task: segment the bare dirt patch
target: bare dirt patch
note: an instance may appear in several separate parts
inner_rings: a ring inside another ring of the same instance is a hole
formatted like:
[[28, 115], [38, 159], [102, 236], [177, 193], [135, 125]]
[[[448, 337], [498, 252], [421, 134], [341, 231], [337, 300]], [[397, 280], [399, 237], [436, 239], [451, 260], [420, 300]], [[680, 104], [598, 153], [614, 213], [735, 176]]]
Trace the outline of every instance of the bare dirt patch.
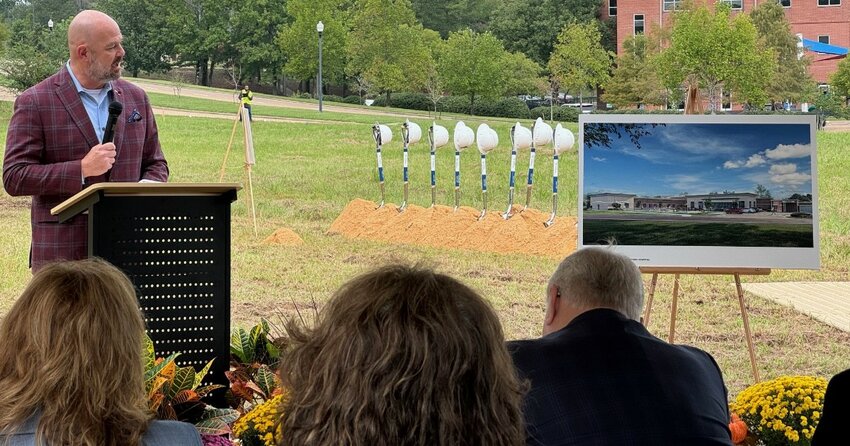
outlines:
[[[531, 209], [516, 213], [506, 221], [496, 212], [488, 213], [483, 220], [478, 220], [479, 210], [469, 207], [461, 207], [456, 211], [446, 205], [427, 208], [411, 205], [403, 212], [398, 212], [398, 207], [390, 204], [378, 209], [376, 203], [360, 199], [356, 199], [349, 203], [327, 232], [351, 238], [360, 238], [390, 242], [500, 253], [523, 253], [561, 259], [575, 251], [577, 242], [576, 219], [571, 217], [556, 217], [555, 223], [547, 229], [544, 225], [549, 216], [537, 210]], [[504, 281], [513, 280], [507, 276], [497, 279]]]

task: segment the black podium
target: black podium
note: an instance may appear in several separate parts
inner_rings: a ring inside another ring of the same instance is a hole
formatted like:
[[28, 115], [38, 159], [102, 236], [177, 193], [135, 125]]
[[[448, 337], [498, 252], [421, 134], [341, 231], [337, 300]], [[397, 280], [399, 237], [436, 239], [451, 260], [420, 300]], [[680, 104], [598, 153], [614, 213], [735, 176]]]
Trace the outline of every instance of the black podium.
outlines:
[[[155, 345], [157, 355], [165, 357], [174, 352], [181, 352], [176, 362], [182, 366], [192, 365], [199, 371], [210, 359], [216, 358], [202, 384], [229, 384], [224, 373], [229, 368], [231, 261], [230, 207], [242, 185], [235, 184], [126, 183], [99, 183], [85, 189], [51, 210], [62, 222], [80, 213], [88, 213], [89, 255], [103, 258], [125, 272], [135, 285], [149, 334]], [[220, 403], [224, 392], [214, 392], [213, 399]]]

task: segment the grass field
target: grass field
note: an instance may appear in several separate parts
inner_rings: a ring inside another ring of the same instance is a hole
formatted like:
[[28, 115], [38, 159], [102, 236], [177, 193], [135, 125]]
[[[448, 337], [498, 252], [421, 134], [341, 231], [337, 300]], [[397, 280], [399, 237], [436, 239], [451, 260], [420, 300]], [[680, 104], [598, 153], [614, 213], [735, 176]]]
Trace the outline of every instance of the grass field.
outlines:
[[[374, 144], [369, 127], [376, 117], [340, 114], [320, 116], [324, 123], [255, 121], [253, 129], [257, 160], [253, 176], [260, 237], [253, 236], [247, 190], [243, 190], [233, 207], [232, 316], [234, 325], [251, 325], [260, 317], [288, 317], [316, 302], [320, 305], [344, 281], [365, 270], [389, 262], [418, 262], [431, 265], [468, 283], [485, 295], [499, 313], [508, 339], [538, 337], [544, 311], [543, 298], [545, 283], [558, 262], [534, 256], [490, 254], [390, 244], [328, 236], [325, 232], [349, 200], [357, 198], [379, 200]], [[831, 375], [850, 366], [850, 335], [770, 302], [748, 295], [759, 366], [763, 379], [785, 374]], [[692, 344], [711, 352], [723, 370], [732, 396], [752, 381], [731, 277], [684, 276], [680, 290], [677, 342]], [[770, 277], [743, 278], [756, 281], [826, 280], [847, 282], [850, 263], [850, 183], [848, 179], [850, 134], [819, 134], [822, 271], [774, 271]], [[172, 182], [216, 182], [232, 127], [232, 120], [173, 116], [158, 117], [161, 141], [170, 165]], [[3, 230], [0, 246], [0, 315], [6, 311], [30, 278], [26, 265], [29, 240], [29, 197], [12, 197], [0, 193], [0, 226]], [[500, 146], [487, 157], [491, 209], [499, 209], [506, 203], [509, 160], [508, 120], [487, 120], [499, 132]], [[427, 141], [411, 147], [410, 162], [411, 203], [424, 206], [430, 203]], [[577, 159], [574, 152], [560, 157], [560, 214], [577, 215]], [[462, 154], [463, 205], [480, 207], [479, 156], [473, 148]], [[533, 206], [548, 212], [551, 201], [551, 147], [538, 151]], [[401, 146], [397, 138], [383, 150], [389, 203], [401, 200]], [[672, 280], [663, 276], [658, 286], [650, 331], [666, 337]], [[446, 147], [438, 151], [438, 203], [452, 203], [453, 150]], [[246, 182], [240, 130], [226, 169], [225, 181]], [[291, 228], [305, 240], [305, 246], [291, 247], [261, 244], [262, 239], [281, 227]], [[257, 108], [255, 117], [278, 112], [284, 117], [314, 119], [313, 112]], [[223, 103], [183, 98], [183, 105], [194, 110], [218, 111]], [[12, 105], [0, 102], [0, 132], [4, 135]], [[172, 97], [151, 95], [155, 106], [177, 107]], [[528, 152], [519, 154], [518, 178], [524, 178]], [[476, 128], [481, 118], [469, 118], [467, 124]], [[517, 197], [524, 197], [524, 186], [519, 185]], [[400, 120], [391, 123], [394, 132], [398, 132]], [[425, 128], [428, 119], [416, 120]], [[455, 121], [442, 121], [450, 129]]]
[[812, 225], [783, 224], [707, 223], [661, 221], [605, 220], [585, 219], [583, 225], [583, 236], [585, 241], [604, 241], [614, 236], [618, 244], [643, 246], [652, 245], [681, 246], [718, 246], [741, 247], [813, 247]]

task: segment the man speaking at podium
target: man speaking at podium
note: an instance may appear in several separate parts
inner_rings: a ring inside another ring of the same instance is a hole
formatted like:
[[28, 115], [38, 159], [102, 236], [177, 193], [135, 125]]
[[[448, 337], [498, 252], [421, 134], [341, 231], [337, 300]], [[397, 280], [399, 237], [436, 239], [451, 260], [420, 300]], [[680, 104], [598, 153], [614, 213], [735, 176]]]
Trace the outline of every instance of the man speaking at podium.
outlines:
[[8, 128], [3, 168], [4, 189], [12, 196], [32, 195], [31, 221], [32, 237], [30, 264], [34, 273], [47, 262], [61, 259], [74, 260], [87, 257], [87, 216], [81, 214], [61, 224], [49, 210], [91, 184], [107, 181], [118, 182], [167, 181], [168, 167], [159, 143], [156, 122], [144, 90], [120, 79], [124, 54], [121, 32], [116, 22], [106, 14], [89, 9], [75, 16], [68, 28], [69, 61], [55, 74], [24, 92], [17, 98]]

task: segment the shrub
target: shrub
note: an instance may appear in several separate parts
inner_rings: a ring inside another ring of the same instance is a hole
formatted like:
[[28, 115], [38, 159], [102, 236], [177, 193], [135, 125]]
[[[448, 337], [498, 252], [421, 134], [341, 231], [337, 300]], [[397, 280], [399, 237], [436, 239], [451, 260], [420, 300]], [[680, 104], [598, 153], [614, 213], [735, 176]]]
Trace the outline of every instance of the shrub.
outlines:
[[[417, 110], [428, 110], [432, 109], [433, 104], [424, 94], [420, 93], [399, 92], [391, 94], [391, 97], [389, 106], [399, 108]], [[382, 95], [375, 99], [375, 102], [371, 105], [376, 106], [386, 106], [386, 95]]]
[[323, 99], [324, 101], [333, 102], [343, 102], [343, 98], [341, 96], [335, 95], [323, 95]]
[[812, 436], [819, 421], [823, 405], [823, 398], [827, 383], [826, 379], [807, 376], [785, 376], [753, 385], [742, 391], [730, 405], [731, 410], [740, 416], [759, 439], [764, 446], [782, 445], [810, 445]]
[[344, 98], [342, 102], [350, 104], [353, 104], [362, 105], [362, 102], [359, 96], [355, 95], [349, 95]]
[[464, 114], [469, 113], [469, 96], [447, 96], [440, 99], [437, 105], [438, 111], [452, 113], [462, 113]]
[[[562, 122], [578, 122], [579, 110], [576, 108], [555, 106], [551, 108], [552, 116], [552, 120]], [[548, 121], [550, 117], [550, 106], [539, 106], [541, 107], [536, 107], [530, 111], [530, 118], [533, 119], [540, 117]]]
[[518, 98], [510, 98], [504, 98], [499, 100], [496, 105], [496, 112], [498, 113], [490, 116], [504, 117], [524, 119], [528, 119], [530, 116], [530, 110], [524, 101]]
[[293, 95], [293, 97], [305, 99], [312, 99], [313, 97], [310, 93], [306, 92], [301, 92], [303, 93], [297, 93]]

